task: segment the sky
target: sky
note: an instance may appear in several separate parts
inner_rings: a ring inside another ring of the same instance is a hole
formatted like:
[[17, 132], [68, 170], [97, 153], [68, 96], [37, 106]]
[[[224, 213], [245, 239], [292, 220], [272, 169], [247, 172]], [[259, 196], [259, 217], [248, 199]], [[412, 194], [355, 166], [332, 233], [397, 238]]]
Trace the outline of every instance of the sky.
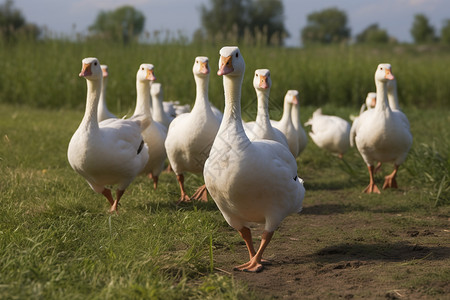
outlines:
[[[164, 31], [179, 32], [190, 38], [195, 31], [201, 27], [200, 14], [200, 5], [209, 5], [211, 0], [62, 0], [14, 0], [14, 7], [19, 9], [27, 21], [45, 27], [55, 34], [70, 34], [74, 32], [87, 33], [87, 28], [94, 23], [96, 17], [100, 11], [110, 11], [124, 5], [131, 5], [143, 13], [146, 17], [145, 30], [151, 33], [157, 30]], [[362, 31], [370, 25], [376, 23], [389, 34], [401, 42], [412, 42], [410, 31], [416, 14], [420, 13], [425, 14], [438, 35], [445, 19], [450, 19], [450, 0], [283, 0], [285, 22], [285, 26], [291, 36], [285, 41], [288, 46], [300, 46], [300, 30], [307, 25], [307, 15], [327, 8], [334, 7], [346, 12], [348, 19], [348, 25], [351, 29], [351, 35], [354, 36]]]

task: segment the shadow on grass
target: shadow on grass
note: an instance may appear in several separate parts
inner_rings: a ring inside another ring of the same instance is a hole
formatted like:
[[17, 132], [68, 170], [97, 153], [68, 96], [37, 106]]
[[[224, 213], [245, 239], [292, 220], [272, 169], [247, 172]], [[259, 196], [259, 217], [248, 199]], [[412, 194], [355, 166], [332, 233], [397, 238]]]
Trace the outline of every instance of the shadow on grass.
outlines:
[[325, 247], [310, 255], [309, 258], [323, 262], [330, 263], [348, 260], [375, 261], [402, 262], [409, 263], [413, 263], [420, 260], [442, 260], [450, 258], [450, 247], [438, 246], [432, 247], [426, 246], [422, 246], [404, 241], [403, 242], [391, 243], [361, 244], [363, 243], [341, 244]]

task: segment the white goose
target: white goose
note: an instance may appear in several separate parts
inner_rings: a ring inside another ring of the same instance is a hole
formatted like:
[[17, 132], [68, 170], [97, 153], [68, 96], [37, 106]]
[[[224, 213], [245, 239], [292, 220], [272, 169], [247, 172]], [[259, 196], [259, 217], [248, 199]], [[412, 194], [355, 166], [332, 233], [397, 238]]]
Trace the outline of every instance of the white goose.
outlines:
[[355, 121], [366, 109], [369, 110], [374, 108], [376, 103], [376, 93], [372, 92], [369, 92], [366, 97], [365, 101], [361, 106], [359, 113], [359, 115], [356, 115], [352, 114], [349, 116], [350, 120]]
[[157, 122], [163, 125], [164, 125], [167, 129], [174, 118], [172, 116], [168, 116], [164, 110], [163, 103], [163, 92], [161, 83], [152, 83], [150, 89], [152, 105], [152, 118]]
[[[83, 176], [94, 191], [103, 194], [111, 204], [110, 212], [116, 211], [120, 200], [125, 190], [145, 165], [148, 159], [148, 151], [141, 135], [141, 128], [148, 126], [149, 122], [139, 116], [128, 120], [120, 119], [109, 119], [98, 123], [97, 114], [102, 82], [102, 72], [98, 58], [85, 58], [82, 62], [82, 69], [79, 76], [85, 78], [87, 83], [87, 96], [85, 113], [81, 123], [71, 139], [68, 148], [68, 159], [71, 166], [76, 172]], [[107, 185], [117, 185], [116, 200], [113, 199], [110, 189], [105, 187]]]
[[[134, 115], [142, 115], [151, 122], [149, 126], [142, 131], [142, 135], [145, 142], [148, 146], [149, 159], [142, 173], [148, 174], [148, 176], [152, 178], [155, 190], [157, 188], [158, 178], [164, 167], [164, 163], [167, 156], [164, 145], [165, 139], [167, 135], [167, 129], [161, 124], [152, 119], [149, 103], [150, 103], [150, 88], [149, 81], [153, 81], [156, 79], [154, 75], [154, 68], [152, 64], [144, 64], [146, 63], [140, 65], [136, 75], [136, 89], [137, 93], [136, 104]], [[156, 84], [152, 84], [153, 87]]]
[[[225, 97], [224, 117], [209, 156], [205, 164], [204, 175], [206, 186], [228, 224], [239, 231], [245, 242], [250, 256], [250, 261], [234, 269], [245, 271], [258, 272], [264, 268], [261, 263], [263, 252], [270, 241], [275, 230], [286, 216], [301, 211], [305, 190], [301, 180], [297, 175], [297, 165], [295, 159], [286, 147], [277, 142], [269, 140], [263, 140], [251, 142], [245, 134], [241, 117], [241, 89], [245, 68], [245, 63], [238, 47], [223, 47], [220, 51], [220, 58], [218, 75], [223, 75], [223, 81]], [[255, 251], [249, 226], [250, 222], [264, 223], [265, 227], [259, 249]]]
[[311, 131], [309, 134], [312, 139], [317, 146], [337, 155], [342, 158], [344, 153], [350, 148], [350, 123], [340, 117], [321, 114], [322, 112], [321, 107], [314, 112], [312, 116], [305, 124], [305, 126], [311, 125]]
[[288, 142], [289, 148], [294, 157], [297, 157], [299, 153], [299, 136], [293, 124], [292, 119], [292, 106], [297, 104], [298, 100], [298, 90], [288, 90], [284, 98], [283, 113], [282, 117], [279, 121], [275, 121], [271, 120], [271, 123], [273, 127], [281, 131], [285, 135]]
[[117, 118], [116, 116], [109, 111], [107, 107], [106, 96], [106, 92], [108, 76], [109, 76], [108, 70], [108, 66], [106, 65], [101, 65], [102, 72], [103, 76], [102, 89], [100, 96], [100, 98], [98, 108], [98, 121], [100, 122], [107, 119], [112, 118]]
[[251, 141], [264, 139], [276, 141], [288, 147], [288, 143], [284, 134], [279, 130], [272, 127], [270, 120], [268, 106], [270, 90], [272, 83], [269, 69], [256, 69], [253, 83], [257, 96], [257, 114], [256, 121], [244, 123], [244, 128], [247, 135], [250, 140]]
[[406, 158], [409, 150], [412, 144], [412, 135], [409, 128], [409, 122], [406, 116], [400, 110], [391, 110], [388, 103], [387, 96], [387, 81], [394, 78], [392, 73], [390, 64], [379, 64], [375, 74], [375, 80], [377, 93], [376, 98], [376, 105], [374, 109], [365, 111], [353, 124], [351, 132], [350, 141], [353, 145], [354, 141], [360, 153], [368, 167], [369, 175], [370, 179], [369, 184], [364, 191], [366, 193], [381, 193], [373, 180], [374, 166], [375, 162], [394, 162], [394, 171], [389, 175], [385, 177], [383, 189], [391, 187], [397, 188], [396, 176], [399, 166]]
[[[202, 173], [205, 161], [207, 158], [220, 124], [213, 113], [208, 98], [208, 91], [209, 75], [210, 71], [207, 57], [200, 56], [195, 59], [193, 67], [193, 72], [196, 85], [196, 96], [194, 105], [191, 112], [182, 114], [173, 120], [169, 127], [168, 134], [165, 144], [169, 161], [171, 166], [177, 177], [181, 192], [180, 201], [190, 201], [191, 198], [187, 195], [184, 186], [184, 172]], [[207, 193], [204, 184], [195, 193], [192, 198], [207, 201]]]
[[292, 109], [291, 114], [292, 123], [297, 133], [298, 137], [298, 155], [303, 152], [307, 145], [308, 140], [304, 129], [302, 126], [300, 115], [300, 101], [298, 101], [292, 105]]

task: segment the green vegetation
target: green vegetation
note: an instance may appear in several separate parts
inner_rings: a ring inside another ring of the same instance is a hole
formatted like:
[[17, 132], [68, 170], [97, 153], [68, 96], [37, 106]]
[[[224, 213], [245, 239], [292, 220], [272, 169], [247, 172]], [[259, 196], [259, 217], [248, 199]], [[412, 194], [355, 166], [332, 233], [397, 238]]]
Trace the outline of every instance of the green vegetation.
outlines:
[[[287, 291], [273, 289], [274, 294], [259, 290], [238, 273], [231, 273], [231, 268], [246, 258], [245, 249], [238, 234], [228, 226], [213, 202], [176, 206], [178, 188], [174, 174], [162, 173], [158, 189], [154, 191], [148, 178], [139, 177], [130, 186], [123, 198], [120, 215], [109, 215], [104, 197], [93, 192], [82, 178], [70, 168], [66, 156], [69, 140], [80, 122], [85, 105], [86, 82], [78, 77], [82, 57], [95, 56], [110, 66], [108, 101], [111, 111], [120, 115], [133, 112], [135, 100], [135, 74], [140, 63], [149, 62], [155, 65], [156, 75], [163, 86], [166, 98], [192, 104], [195, 95], [192, 72], [193, 58], [198, 55], [208, 55], [211, 63], [210, 98], [216, 106], [223, 107], [223, 89], [221, 80], [215, 74], [219, 47], [168, 45], [115, 45], [104, 43], [75, 43], [68, 41], [45, 41], [38, 43], [21, 41], [13, 45], [1, 45], [0, 102], [0, 191], [2, 198], [0, 209], [0, 298], [90, 299], [135, 298], [158, 299], [260, 299], [263, 292], [266, 297], [287, 295]], [[373, 72], [379, 62], [391, 62], [398, 81], [401, 104], [409, 118], [414, 138], [413, 149], [398, 175], [400, 190], [382, 191], [382, 195], [364, 195], [360, 193], [368, 181], [368, 174], [360, 156], [354, 148], [341, 161], [317, 148], [311, 140], [298, 160], [300, 177], [304, 178], [307, 191], [304, 214], [286, 219], [267, 251], [279, 247], [300, 253], [297, 261], [285, 265], [282, 253], [272, 254], [276, 263], [271, 270], [283, 270], [290, 267], [303, 270], [294, 283], [304, 285], [301, 291], [303, 298], [338, 298], [348, 291], [342, 276], [320, 277], [333, 272], [355, 269], [348, 282], [365, 282], [365, 289], [352, 289], [355, 298], [395, 296], [395, 290], [415, 298], [431, 299], [445, 295], [448, 280], [448, 221], [450, 198], [450, 134], [448, 130], [450, 88], [447, 83], [450, 54], [438, 49], [430, 53], [422, 53], [412, 47], [401, 46], [392, 50], [361, 47], [337, 47], [310, 49], [255, 48], [243, 47], [247, 68], [243, 92], [244, 118], [253, 119], [256, 109], [250, 74], [257, 68], [269, 68], [272, 74], [271, 113], [275, 119], [280, 116], [282, 99], [287, 89], [299, 89], [302, 107], [301, 116], [305, 122], [318, 106], [323, 106], [324, 113], [346, 117], [357, 112], [368, 91], [374, 90]], [[192, 193], [202, 182], [201, 176], [187, 175], [188, 193]], [[387, 163], [376, 177], [378, 183], [392, 168]], [[330, 287], [318, 287], [334, 281], [339, 292]], [[414, 253], [402, 253], [414, 247]], [[351, 262], [343, 263], [335, 257]]]
[[[192, 72], [193, 59], [199, 55], [207, 55], [210, 59], [212, 74], [210, 80], [210, 99], [219, 108], [223, 107], [223, 91], [221, 78], [215, 75], [217, 68], [219, 47], [202, 45], [188, 46], [173, 44], [148, 45], [132, 44], [127, 46], [102, 42], [93, 42], [78, 43], [54, 40], [35, 43], [24, 40], [13, 45], [0, 45], [0, 59], [2, 63], [2, 71], [0, 75], [0, 103], [22, 104], [43, 108], [84, 108], [85, 90], [85, 82], [78, 77], [82, 58], [90, 56], [98, 57], [101, 63], [109, 65], [110, 75], [108, 87], [108, 102], [112, 112], [127, 112], [135, 107], [135, 75], [140, 63], [154, 63], [157, 80], [163, 84], [165, 100], [178, 100], [183, 103], [192, 103], [195, 95]], [[378, 48], [363, 46], [350, 46], [297, 49], [270, 47], [271, 48], [245, 47], [240, 48], [245, 55], [247, 75], [244, 80], [243, 105], [248, 105], [255, 95], [251, 82], [254, 70], [260, 68], [270, 68], [274, 83], [271, 93], [272, 102], [280, 106], [287, 89], [297, 89], [300, 93], [300, 99], [303, 105], [321, 106], [327, 104], [337, 106], [352, 107], [357, 112], [368, 92], [374, 91], [373, 73], [379, 62], [390, 62], [399, 85], [399, 95], [402, 106], [410, 107], [429, 108], [446, 107], [450, 98], [450, 87], [446, 81], [450, 76], [450, 53], [447, 48], [435, 48], [424, 52], [412, 46], [399, 46], [384, 48]]]

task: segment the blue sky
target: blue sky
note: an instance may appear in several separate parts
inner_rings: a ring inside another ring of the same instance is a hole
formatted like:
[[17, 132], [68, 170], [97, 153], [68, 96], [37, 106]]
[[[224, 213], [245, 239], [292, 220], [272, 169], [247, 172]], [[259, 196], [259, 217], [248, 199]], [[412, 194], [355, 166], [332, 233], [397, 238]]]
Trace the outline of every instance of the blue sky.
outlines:
[[[94, 21], [100, 10], [112, 10], [125, 4], [133, 6], [145, 14], [146, 18], [145, 30], [151, 32], [158, 30], [175, 32], [180, 31], [190, 38], [192, 33], [201, 26], [199, 9], [202, 4], [210, 4], [209, 0], [60, 0], [14, 0], [15, 7], [21, 10], [27, 21], [42, 26], [46, 26], [51, 32], [70, 34], [75, 26], [76, 32], [85, 32]], [[422, 13], [426, 15], [439, 34], [444, 20], [450, 18], [450, 0], [444, 0], [307, 0], [283, 0], [285, 12], [285, 25], [291, 35], [286, 44], [292, 46], [300, 46], [300, 31], [306, 24], [308, 14], [331, 7], [335, 7], [346, 12], [349, 20], [352, 36], [359, 33], [371, 24], [378, 23], [380, 28], [386, 29], [388, 33], [403, 42], [412, 42], [410, 30], [415, 14]]]

